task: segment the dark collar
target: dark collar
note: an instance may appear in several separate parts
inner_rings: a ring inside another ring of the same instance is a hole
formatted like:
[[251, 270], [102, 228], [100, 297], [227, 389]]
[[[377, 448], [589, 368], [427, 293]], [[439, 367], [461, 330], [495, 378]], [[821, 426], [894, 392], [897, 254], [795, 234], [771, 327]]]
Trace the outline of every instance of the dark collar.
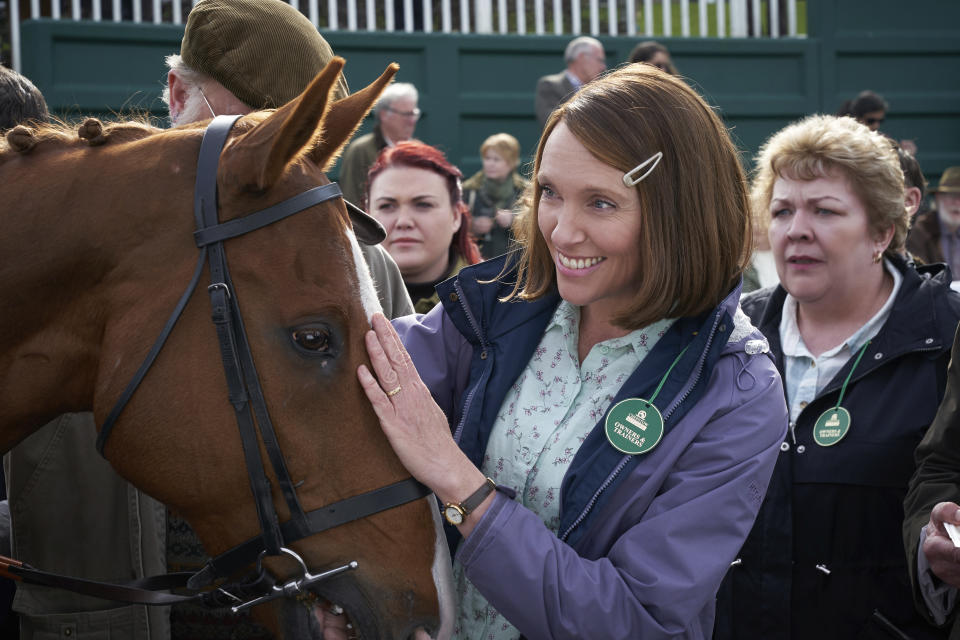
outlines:
[[[949, 297], [950, 274], [945, 265], [939, 263], [915, 268], [909, 267], [902, 258], [895, 256], [890, 260], [904, 278], [889, 317], [875, 340], [876, 346], [870, 348], [891, 356], [917, 347], [932, 348], [939, 345], [945, 335], [952, 336], [956, 323], [955, 312], [949, 311], [950, 302]], [[780, 285], [747, 294], [742, 305], [744, 310], [767, 338], [779, 362], [782, 352], [779, 336], [779, 326], [787, 291]], [[925, 343], [928, 338], [934, 339], [935, 343]]]

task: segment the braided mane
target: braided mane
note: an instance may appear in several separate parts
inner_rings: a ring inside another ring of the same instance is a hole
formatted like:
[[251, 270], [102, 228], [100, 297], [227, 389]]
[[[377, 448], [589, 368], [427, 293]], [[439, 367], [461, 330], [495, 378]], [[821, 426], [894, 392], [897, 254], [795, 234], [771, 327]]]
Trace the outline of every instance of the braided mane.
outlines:
[[[98, 146], [108, 142], [123, 143], [142, 139], [169, 130], [154, 126], [145, 118], [104, 123], [95, 118], [88, 118], [78, 125], [60, 121], [45, 123], [30, 123], [14, 127], [0, 137], [0, 162], [4, 155], [29, 152], [42, 145], [44, 149], [57, 147], [68, 148], [84, 145]], [[250, 114], [234, 128], [239, 131], [249, 128], [266, 118], [270, 112]], [[176, 130], [191, 130], [205, 127], [207, 122], [198, 122], [178, 126]]]

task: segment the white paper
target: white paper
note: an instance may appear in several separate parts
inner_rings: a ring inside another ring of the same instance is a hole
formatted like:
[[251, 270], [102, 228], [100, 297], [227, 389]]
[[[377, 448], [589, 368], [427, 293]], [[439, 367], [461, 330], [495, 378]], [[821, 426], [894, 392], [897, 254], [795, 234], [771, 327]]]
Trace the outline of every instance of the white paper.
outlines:
[[956, 547], [960, 547], [960, 527], [951, 523], [944, 523], [944, 526], [948, 534]]

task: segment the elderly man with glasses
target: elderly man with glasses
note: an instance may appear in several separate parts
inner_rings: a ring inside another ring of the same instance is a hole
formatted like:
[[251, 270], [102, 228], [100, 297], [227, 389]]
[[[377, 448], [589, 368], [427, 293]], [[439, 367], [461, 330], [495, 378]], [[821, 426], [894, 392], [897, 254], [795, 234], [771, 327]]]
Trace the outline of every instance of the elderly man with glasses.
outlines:
[[415, 128], [421, 114], [418, 104], [418, 92], [414, 85], [407, 83], [394, 83], [387, 88], [381, 96], [374, 109], [376, 122], [372, 132], [355, 139], [347, 148], [343, 156], [339, 181], [345, 198], [362, 206], [362, 200], [366, 185], [367, 173], [382, 149], [400, 142], [413, 139]]

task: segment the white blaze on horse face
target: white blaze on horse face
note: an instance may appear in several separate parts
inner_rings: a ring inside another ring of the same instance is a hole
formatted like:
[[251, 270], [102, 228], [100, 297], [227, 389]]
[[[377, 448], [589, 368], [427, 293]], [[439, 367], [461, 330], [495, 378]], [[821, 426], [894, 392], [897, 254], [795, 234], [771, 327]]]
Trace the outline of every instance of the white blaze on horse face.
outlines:
[[358, 275], [358, 286], [360, 291], [361, 303], [367, 316], [368, 321], [372, 321], [372, 314], [383, 312], [370, 271], [356, 237], [352, 229], [348, 229], [347, 234], [350, 241], [355, 263], [356, 270]]

